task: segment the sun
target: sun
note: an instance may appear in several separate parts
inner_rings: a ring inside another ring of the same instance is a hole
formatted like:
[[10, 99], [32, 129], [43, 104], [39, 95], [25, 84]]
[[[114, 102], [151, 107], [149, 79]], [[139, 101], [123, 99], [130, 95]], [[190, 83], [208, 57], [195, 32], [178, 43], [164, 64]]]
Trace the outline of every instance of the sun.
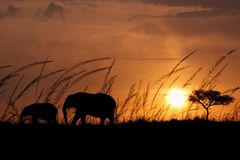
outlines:
[[187, 93], [185, 90], [181, 89], [178, 89], [175, 88], [171, 89], [167, 92], [166, 97], [167, 102], [170, 107], [175, 108], [180, 108], [184, 107], [185, 103], [186, 104], [188, 97]]

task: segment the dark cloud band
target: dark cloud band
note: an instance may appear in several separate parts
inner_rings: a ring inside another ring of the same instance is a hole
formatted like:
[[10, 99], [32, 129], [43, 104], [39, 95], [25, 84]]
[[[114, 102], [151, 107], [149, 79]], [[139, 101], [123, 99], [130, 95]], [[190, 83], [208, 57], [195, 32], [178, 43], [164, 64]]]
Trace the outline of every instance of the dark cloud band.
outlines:
[[185, 12], [180, 12], [175, 16], [180, 17], [203, 17], [220, 16], [224, 15], [229, 16], [236, 15], [240, 15], [240, 1], [238, 0], [141, 0], [143, 3], [148, 4], [165, 5], [169, 6], [182, 7], [191, 7], [198, 6], [203, 8], [204, 9], [199, 11]]

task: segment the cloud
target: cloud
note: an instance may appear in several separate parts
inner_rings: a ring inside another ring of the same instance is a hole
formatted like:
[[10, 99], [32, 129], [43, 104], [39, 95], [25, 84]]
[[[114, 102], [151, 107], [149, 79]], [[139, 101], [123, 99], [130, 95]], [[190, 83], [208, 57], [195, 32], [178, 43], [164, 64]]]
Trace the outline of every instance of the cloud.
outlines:
[[206, 18], [208, 19], [202, 18], [197, 18], [191, 17], [193, 18], [184, 18], [186, 19], [178, 18], [174, 18], [164, 19], [164, 24], [169, 30], [172, 34], [175, 34], [186, 37], [201, 36], [199, 37], [206, 36], [212, 36], [216, 35], [221, 37], [223, 38], [240, 39], [240, 33], [239, 28], [240, 22], [240, 18], [220, 18], [222, 17], [216, 18]]
[[65, 20], [65, 8], [61, 5], [57, 3], [51, 2], [44, 11], [41, 11], [40, 8], [36, 14], [36, 16], [41, 16], [46, 17], [48, 18], [53, 17], [55, 16], [61, 18], [64, 22]]
[[235, 16], [240, 15], [240, 11], [238, 9], [236, 10], [220, 9], [212, 9], [208, 10], [203, 10], [188, 12], [180, 12], [175, 15], [178, 17], [204, 17], [202, 18], [207, 17], [224, 16]]
[[[87, 12], [81, 9], [84, 6], [88, 6], [85, 1], [73, 0], [50, 3], [53, 0], [39, 1], [25, 0], [18, 3], [15, 1], [14, 5], [24, 7], [15, 14], [23, 18], [10, 18], [0, 22], [0, 34], [2, 38], [0, 42], [1, 55], [0, 56], [1, 61], [20, 63], [27, 62], [41, 58], [50, 57], [57, 61], [62, 61], [67, 64], [65, 61], [76, 61], [82, 58], [89, 58], [107, 56], [119, 58], [125, 57], [130, 60], [136, 60], [127, 66], [124, 61], [119, 62], [122, 66], [122, 72], [132, 67], [138, 73], [141, 66], [136, 64], [157, 64], [151, 74], [156, 75], [162, 74], [161, 67], [157, 65], [174, 65], [176, 61], [165, 59], [169, 57], [177, 58], [182, 57], [186, 50], [198, 49], [202, 50], [204, 48], [211, 50], [218, 48], [221, 50], [235, 48], [239, 45], [240, 39], [240, 31], [238, 26], [240, 26], [240, 18], [234, 17], [211, 17], [223, 13], [224, 7], [216, 5], [201, 5], [201, 10], [197, 7], [192, 6], [200, 6], [200, 1], [186, 1], [190, 3], [179, 3], [183, 0], [169, 0], [164, 3], [157, 3], [162, 0], [155, 1], [155, 5], [149, 1], [144, 3], [128, 1], [88, 1], [93, 5]], [[41, 9], [41, 18], [45, 19], [51, 19], [46, 23], [32, 19], [39, 8]], [[125, 21], [132, 15], [143, 15], [143, 18], [133, 18], [133, 21]], [[67, 17], [67, 22], [63, 22], [59, 17], [63, 12]], [[0, 5], [2, 11], [8, 7], [9, 2], [5, 1], [4, 6]], [[162, 18], [161, 15], [175, 14], [175, 16]], [[146, 66], [141, 70], [144, 72], [152, 67]], [[13, 13], [10, 9], [6, 11], [9, 17]], [[205, 52], [201, 51], [200, 53], [213, 54], [212, 52]], [[49, 17], [56, 17], [56, 22]], [[197, 18], [206, 16], [212, 15], [207, 18]], [[191, 18], [177, 18], [182, 16]], [[153, 16], [146, 15], [144, 18], [144, 14], [148, 14]], [[228, 8], [227, 6], [228, 13], [231, 13]]]
[[143, 3], [148, 4], [164, 5], [176, 7], [200, 7], [203, 9], [199, 11], [179, 12], [175, 15], [178, 17], [204, 17], [219, 16], [226, 15], [224, 16], [240, 15], [240, 1], [238, 0], [142, 0]]
[[14, 5], [8, 5], [7, 11], [1, 14], [0, 13], [0, 18], [3, 18], [11, 16], [16, 16], [21, 12], [22, 8], [20, 7], [18, 7]]
[[209, 17], [222, 15], [224, 14], [220, 11], [218, 10], [199, 10], [201, 11], [186, 12], [180, 12], [175, 15], [178, 17]]
[[150, 4], [161, 4], [171, 6], [200, 6], [204, 8], [235, 8], [239, 6], [240, 5], [240, 1], [238, 0], [205, 0], [141, 0], [142, 2]]
[[[193, 39], [197, 37], [209, 37], [210, 40], [212, 36], [217, 36], [224, 39], [234, 40], [240, 40], [240, 32], [239, 28], [240, 22], [240, 5], [238, 5], [240, 1], [232, 1], [234, 0], [227, 1], [217, 0], [219, 1], [211, 0], [203, 0], [199, 1], [187, 0], [142, 0], [143, 4], [149, 12], [139, 13], [129, 17], [126, 22], [138, 25], [133, 30], [137, 32], [145, 33], [150, 36], [165, 36], [188, 37], [188, 39]], [[163, 13], [158, 12], [158, 10], [165, 10], [165, 12]]]

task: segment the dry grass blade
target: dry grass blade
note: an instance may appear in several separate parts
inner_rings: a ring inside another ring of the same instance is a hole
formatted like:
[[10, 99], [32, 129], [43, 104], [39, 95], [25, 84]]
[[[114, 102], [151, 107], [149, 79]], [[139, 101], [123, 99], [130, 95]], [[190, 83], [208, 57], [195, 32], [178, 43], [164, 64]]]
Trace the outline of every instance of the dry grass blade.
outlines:
[[182, 67], [178, 69], [175, 69], [174, 72], [171, 72], [166, 74], [161, 77], [155, 82], [153, 86], [157, 84], [159, 82], [166, 78], [170, 77], [170, 76], [179, 72], [188, 68], [190, 67], [188, 66], [184, 66], [186, 67]]
[[[112, 59], [108, 57], [103, 57], [105, 58], [100, 58], [92, 59], [81, 62], [74, 65], [68, 69], [61, 75], [60, 75], [50, 88], [48, 94], [46, 96], [45, 101], [47, 102], [56, 91], [59, 86], [65, 82], [70, 80], [75, 77], [80, 75], [85, 72], [85, 70], [75, 73], [69, 76], [64, 76], [66, 75], [72, 71], [73, 70], [83, 65], [91, 63], [100, 61]], [[74, 82], [68, 86], [70, 87], [72, 86]]]
[[118, 75], [115, 75], [111, 77], [106, 83], [107, 86], [108, 84], [113, 82], [116, 78]]
[[118, 75], [115, 75], [113, 76], [106, 82], [104, 87], [103, 92], [110, 95], [111, 94], [111, 90], [117, 76]]
[[161, 84], [158, 88], [155, 94], [154, 95], [154, 96], [151, 103], [151, 110], [153, 107], [154, 103], [156, 100], [159, 94], [160, 89], [163, 87], [164, 83], [165, 82], [161, 83]]
[[140, 98], [139, 94], [140, 96], [140, 93], [142, 85], [142, 80], [141, 80], [138, 85], [138, 87], [136, 91], [134, 102], [133, 104], [135, 104], [135, 106], [139, 106], [138, 105], [140, 101], [139, 96]]
[[[2, 120], [5, 120], [3, 119], [7, 118], [8, 114], [7, 114], [11, 107], [11, 109], [15, 112], [11, 114], [13, 114], [13, 115], [18, 116], [18, 112], [16, 108], [15, 109], [15, 105], [16, 101], [14, 100], [13, 99], [15, 95], [16, 94], [21, 82], [22, 82], [22, 81], [24, 77], [24, 76], [23, 74], [17, 83], [11, 94], [7, 100], [6, 98], [6, 102], [8, 106], [6, 107], [4, 111], [2, 116]], [[13, 118], [15, 116], [11, 117]]]
[[0, 70], [3, 69], [11, 67], [13, 65], [6, 65], [4, 66], [0, 66]]
[[10, 106], [13, 106], [14, 105], [13, 98], [15, 94], [16, 93], [18, 88], [24, 77], [24, 75], [22, 75], [20, 79], [18, 81], [11, 94], [7, 100], [6, 98], [6, 102], [8, 106], [5, 108], [1, 116], [1, 120], [4, 120], [7, 116], [9, 114], [7, 114], [10, 108]]
[[53, 87], [54, 89], [56, 84], [57, 85], [62, 78], [67, 74], [73, 70], [81, 66], [89, 63], [101, 61], [106, 60], [112, 59], [109, 57], [105, 57], [103, 58], [92, 59], [85, 61], [84, 61], [74, 65], [68, 69], [61, 75], [60, 76], [55, 82], [52, 86], [51, 90]]
[[[204, 84], [203, 84], [201, 88], [203, 89], [207, 89], [205, 88], [209, 87], [209, 89], [212, 89], [216, 86], [215, 84], [217, 83], [215, 83], [217, 79], [222, 73], [226, 68], [228, 65], [229, 64], [225, 64], [213, 77]], [[214, 87], [210, 87], [213, 86], [214, 86]]]
[[40, 61], [25, 65], [21, 67], [15, 71], [14, 72], [15, 74], [21, 72], [34, 66], [40, 65], [53, 62], [52, 60], [47, 60], [49, 61], [44, 60], [46, 61]]
[[55, 100], [54, 100], [53, 104], [57, 104], [61, 98], [65, 93], [65, 91], [66, 93], [68, 89], [71, 81], [68, 81], [62, 88], [59, 92], [58, 95], [55, 96]]
[[188, 80], [184, 83], [183, 88], [184, 88], [189, 85], [191, 85], [191, 83], [190, 83], [197, 75], [198, 74], [199, 74], [202, 69], [202, 67], [200, 67]]
[[109, 76], [114, 64], [115, 64], [115, 59], [114, 59], [111, 65], [110, 65], [108, 70], [104, 79], [103, 85], [100, 91], [104, 91], [105, 86], [106, 88], [106, 83], [108, 79]]
[[0, 87], [6, 84], [8, 80], [13, 79], [11, 78], [17, 77], [20, 72], [24, 72], [23, 71], [32, 67], [46, 63], [54, 62], [52, 61], [39, 61], [37, 62], [36, 62], [29, 64], [23, 66], [12, 72], [8, 74], [4, 77], [0, 79]]
[[18, 88], [19, 88], [20, 84], [22, 81], [24, 77], [24, 76], [23, 74], [17, 83], [10, 96], [9, 95], [9, 100], [7, 100], [8, 105], [12, 105], [13, 104], [13, 100], [12, 102], [13, 98], [17, 92]]
[[237, 51], [237, 49], [234, 49], [228, 52], [228, 53], [223, 56], [219, 58], [209, 71], [208, 73], [202, 81], [201, 86], [200, 84], [200, 88], [205, 88], [206, 84], [206, 82], [207, 84], [209, 80], [208, 80], [211, 76], [217, 69], [221, 64], [227, 57], [228, 56]]
[[135, 88], [135, 84], [133, 84], [130, 88], [128, 95], [124, 102], [122, 106], [122, 108], [126, 108], [124, 107], [128, 104], [126, 103], [129, 103], [132, 98], [136, 96]]
[[[132, 117], [135, 112], [135, 115], [138, 111], [142, 98], [140, 95], [142, 84], [142, 80], [141, 80], [138, 85], [137, 90], [136, 89], [133, 102], [132, 106], [131, 115]], [[135, 89], [135, 84], [134, 87]]]
[[7, 114], [10, 108], [8, 105], [2, 112], [1, 115], [0, 120], [3, 121], [4, 121], [4, 120], [7, 116], [9, 114]]
[[134, 84], [130, 86], [129, 92], [127, 97], [124, 101], [122, 106], [121, 104], [121, 108], [119, 104], [117, 108], [117, 113], [115, 117], [115, 118], [118, 122], [119, 117], [121, 117], [127, 110], [126, 105], [127, 107], [127, 105], [131, 100], [132, 98], [136, 96], [135, 88], [135, 84]]
[[239, 49], [235, 48], [237, 49], [234, 49], [230, 51], [225, 55], [228, 56], [237, 51]]
[[32, 86], [40, 79], [41, 80], [49, 77], [64, 71], [64, 69], [59, 69], [61, 70], [57, 70], [49, 73], [40, 77], [38, 76], [32, 80], [29, 84], [25, 86], [21, 92], [16, 96], [15, 101], [15, 102], [24, 95], [25, 92]]
[[37, 79], [36, 86], [35, 99], [35, 103], [37, 103], [39, 98], [38, 93], [38, 89], [40, 81], [40, 77], [41, 77], [44, 69], [47, 63], [48, 59], [48, 57], [45, 61], [45, 63], [43, 63], [43, 65], [40, 71], [38, 81]]
[[237, 91], [240, 89], [240, 87], [236, 87], [231, 89], [230, 89], [223, 92], [222, 91], [223, 94], [230, 93], [230, 95], [232, 95]]
[[83, 92], [87, 92], [89, 88], [89, 85], [87, 85], [83, 90]]
[[48, 90], [48, 92], [46, 96], [45, 97], [45, 102], [48, 102], [53, 94], [58, 90], [56, 89], [62, 85], [62, 84], [66, 82], [71, 81], [71, 79], [72, 79], [84, 73], [85, 72], [87, 71], [83, 70], [81, 71], [80, 71], [71, 75], [63, 77], [59, 80], [54, 82], [54, 83]]
[[101, 90], [98, 92], [107, 93], [107, 89], [108, 91], [113, 84], [117, 76], [118, 75], [116, 75], [112, 76], [108, 81], [107, 80]]
[[170, 90], [175, 83], [181, 76], [182, 75], [178, 75], [170, 84], [167, 90]]
[[3, 78], [1, 79], [0, 80], [0, 87], [1, 87], [7, 84], [7, 81], [13, 78], [19, 76], [17, 74], [11, 73], [9, 74]]
[[233, 109], [232, 114], [231, 120], [233, 121], [236, 120], [236, 122], [239, 118], [240, 107], [239, 102], [236, 102]]
[[145, 91], [143, 93], [143, 110], [145, 108], [148, 101], [149, 94], [150, 90], [150, 83], [148, 83], [148, 84]]
[[45, 89], [42, 89], [37, 98], [36, 102], [39, 102], [42, 96], [43, 96], [44, 90]]
[[100, 67], [102, 68], [98, 68], [94, 70], [87, 72], [80, 76], [71, 83], [70, 82], [69, 89], [73, 86], [73, 85], [77, 83], [84, 78], [95, 73], [96, 73], [109, 69], [109, 67]]
[[228, 64], [226, 64], [219, 70], [220, 71], [216, 73], [210, 81], [209, 84], [210, 89], [214, 89], [217, 85], [218, 81], [217, 83], [218, 78], [223, 72], [226, 68], [227, 68]]
[[109, 95], [113, 94], [112, 93], [112, 88], [115, 81], [115, 79], [113, 79], [113, 80], [109, 82], [107, 88], [106, 86], [106, 90], [105, 93]]
[[186, 56], [179, 62], [177, 63], [170, 73], [169, 76], [171, 76], [171, 75], [177, 68], [177, 67], [187, 59], [193, 55], [197, 50], [195, 50], [193, 51]]
[[195, 50], [193, 51], [187, 55], [177, 63], [171, 71], [172, 72], [170, 72], [163, 76], [158, 79], [154, 84], [154, 85], [166, 78], [168, 79], [164, 82], [167, 82], [170, 77], [174, 74], [185, 69], [189, 67], [189, 66], [182, 67], [178, 69], [177, 70], [178, 66], [179, 66], [186, 60], [194, 54], [197, 50]]

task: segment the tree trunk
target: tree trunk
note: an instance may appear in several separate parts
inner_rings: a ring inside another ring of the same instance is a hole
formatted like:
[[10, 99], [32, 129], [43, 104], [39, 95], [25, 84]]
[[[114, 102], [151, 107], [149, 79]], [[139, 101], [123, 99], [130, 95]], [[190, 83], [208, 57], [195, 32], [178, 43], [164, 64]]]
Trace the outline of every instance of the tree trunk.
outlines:
[[208, 120], [209, 114], [209, 110], [210, 109], [206, 108], [206, 115], [205, 120], [208, 121], [210, 120]]

